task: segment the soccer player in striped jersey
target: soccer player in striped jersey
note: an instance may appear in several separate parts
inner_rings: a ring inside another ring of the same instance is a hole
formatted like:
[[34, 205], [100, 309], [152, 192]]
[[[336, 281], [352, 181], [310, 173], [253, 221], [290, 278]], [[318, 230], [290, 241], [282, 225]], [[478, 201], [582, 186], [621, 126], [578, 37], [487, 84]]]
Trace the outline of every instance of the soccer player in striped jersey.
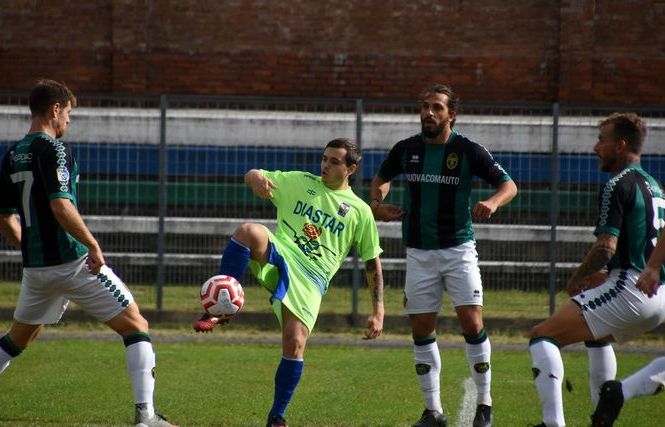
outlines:
[[[601, 386], [599, 399], [592, 417], [592, 427], [611, 427], [618, 417], [625, 402], [634, 398], [644, 396], [651, 396], [662, 392], [665, 388], [665, 355], [653, 360], [642, 368], [620, 381], [611, 379]], [[661, 233], [658, 238], [657, 243], [647, 263], [636, 282], [636, 287], [650, 298], [656, 296], [664, 283], [662, 275], [662, 267], [665, 263], [665, 233]]]
[[[27, 135], [9, 149], [0, 166], [0, 233], [22, 252], [23, 268], [22, 284], [10, 331], [0, 338], [0, 373], [35, 340], [45, 324], [57, 324], [71, 300], [122, 336], [126, 350], [127, 363], [135, 398], [135, 423], [141, 427], [167, 427], [172, 425], [156, 412], [153, 403], [155, 357], [146, 321], [126, 286], [105, 263], [104, 256], [97, 242], [83, 221], [77, 209], [78, 167], [69, 145], [58, 139], [63, 136], [70, 122], [69, 114], [76, 105], [76, 98], [64, 84], [51, 80], [40, 80], [30, 93], [29, 104], [32, 115], [31, 127]], [[17, 211], [20, 216], [20, 226], [15, 217]]]
[[[596, 241], [567, 284], [567, 291], [572, 297], [550, 317], [533, 328], [529, 345], [535, 382], [542, 405], [543, 426], [560, 427], [565, 425], [561, 388], [564, 372], [560, 348], [578, 342], [610, 343], [626, 341], [654, 328], [665, 320], [665, 291], [650, 296], [636, 286], [639, 277], [653, 251], [662, 228], [665, 224], [665, 201], [659, 183], [640, 166], [640, 155], [646, 135], [646, 124], [635, 113], [615, 113], [600, 122], [598, 140], [594, 147], [602, 171], [611, 173], [612, 177], [601, 189], [599, 195], [599, 214], [595, 229]], [[609, 272], [606, 280], [599, 285], [590, 284], [588, 279], [605, 269]], [[665, 277], [665, 268], [658, 264], [657, 271], [661, 282]], [[604, 388], [599, 387], [602, 398]]]
[[[471, 219], [485, 220], [495, 213], [498, 208], [510, 202], [517, 193], [516, 186], [508, 174], [493, 158], [486, 148], [453, 129], [457, 113], [458, 97], [448, 86], [434, 85], [426, 90], [422, 97], [420, 116], [422, 132], [399, 142], [392, 148], [372, 182], [370, 206], [376, 219], [387, 221], [402, 219], [403, 241], [407, 249], [407, 264], [405, 291], [405, 309], [410, 319], [414, 345], [416, 373], [423, 393], [426, 407], [420, 419], [414, 426], [445, 426], [447, 422], [440, 398], [440, 382], [441, 361], [436, 339], [437, 315], [441, 308], [444, 286], [452, 301], [466, 342], [466, 355], [477, 390], [477, 404], [473, 427], [486, 427], [492, 424], [490, 385], [491, 378], [490, 361], [491, 348], [482, 320], [483, 292]], [[399, 175], [405, 175], [407, 195], [403, 208], [382, 202], [390, 191], [391, 181]], [[471, 210], [470, 201], [471, 183], [474, 175], [497, 187], [489, 199], [478, 202]]]

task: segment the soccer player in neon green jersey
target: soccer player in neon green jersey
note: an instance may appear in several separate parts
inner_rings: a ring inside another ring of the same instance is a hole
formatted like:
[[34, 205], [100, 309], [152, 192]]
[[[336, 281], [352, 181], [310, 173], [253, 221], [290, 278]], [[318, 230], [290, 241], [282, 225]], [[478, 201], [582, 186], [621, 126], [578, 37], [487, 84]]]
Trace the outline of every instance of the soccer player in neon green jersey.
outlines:
[[[599, 160], [600, 170], [611, 173], [612, 177], [601, 189], [598, 197], [599, 213], [594, 232], [596, 241], [566, 285], [571, 298], [546, 320], [535, 326], [531, 332], [529, 346], [535, 383], [542, 405], [542, 426], [553, 427], [565, 426], [561, 387], [564, 371], [560, 348], [575, 343], [593, 341], [597, 343], [621, 342], [629, 340], [656, 327], [665, 320], [665, 291], [650, 296], [637, 286], [638, 279], [652, 253], [665, 222], [665, 198], [658, 182], [640, 166], [640, 155], [646, 136], [646, 125], [635, 113], [614, 113], [599, 123], [598, 139], [593, 149]], [[600, 401], [593, 420], [593, 426], [612, 425], [614, 415], [605, 413]], [[609, 273], [602, 283], [593, 285], [588, 279], [606, 268]], [[659, 263], [656, 268], [661, 283], [665, 278], [665, 269]], [[613, 380], [616, 373], [616, 363], [613, 359], [612, 371], [608, 379]], [[607, 392], [604, 385], [594, 392], [602, 396]]]
[[[402, 219], [403, 240], [407, 250], [405, 294], [405, 310], [409, 316], [413, 335], [416, 372], [424, 398], [426, 408], [414, 427], [445, 426], [447, 422], [440, 398], [440, 379], [441, 361], [436, 339], [437, 314], [441, 308], [444, 284], [453, 304], [465, 338], [467, 358], [477, 390], [477, 404], [473, 427], [486, 427], [492, 424], [490, 385], [490, 342], [484, 329], [482, 315], [483, 292], [471, 220], [486, 220], [500, 207], [510, 202], [517, 192], [516, 186], [510, 177], [485, 148], [453, 129], [456, 118], [458, 98], [448, 86], [434, 85], [423, 93], [420, 113], [422, 132], [397, 143], [391, 150], [371, 184], [371, 207], [377, 219], [389, 221]], [[403, 208], [382, 202], [390, 191], [390, 182], [399, 175], [405, 175], [407, 196]], [[471, 181], [474, 175], [497, 187], [495, 193], [486, 200], [480, 201], [471, 209], [470, 204]]]
[[[230, 275], [241, 281], [248, 264], [257, 280], [272, 293], [271, 300], [273, 310], [282, 327], [282, 358], [276, 372], [274, 403], [268, 415], [267, 426], [286, 426], [284, 414], [301, 376], [306, 342], [315, 324], [322, 298], [326, 292], [331, 279], [340, 267], [351, 248], [355, 247], [365, 264], [366, 278], [372, 299], [373, 313], [368, 317], [364, 339], [375, 339], [382, 333], [384, 312], [383, 301], [383, 280], [379, 256], [381, 252], [377, 228], [369, 206], [353, 192], [349, 185], [349, 177], [357, 170], [361, 157], [357, 144], [351, 140], [340, 138], [331, 141], [327, 144], [321, 160], [321, 176], [299, 171], [284, 172], [252, 169], [245, 176], [245, 182], [259, 198], [271, 200], [277, 209], [277, 227], [275, 234], [260, 224], [246, 223], [238, 227], [223, 253], [219, 274]], [[205, 315], [193, 325], [197, 332], [209, 331], [218, 323], [219, 319]]]
[[[77, 209], [78, 166], [69, 145], [59, 140], [64, 134], [70, 122], [70, 113], [76, 105], [76, 98], [64, 84], [50, 80], [42, 80], [31, 90], [29, 101], [32, 118], [30, 130], [24, 138], [10, 148], [0, 166], [0, 233], [11, 243], [22, 251], [23, 269], [22, 284], [10, 332], [0, 338], [0, 373], [35, 340], [45, 324], [53, 324], [59, 321], [71, 300], [122, 336], [126, 349], [126, 359], [135, 397], [135, 422], [138, 427], [166, 427], [173, 426], [155, 411], [153, 404], [155, 358], [147, 321], [143, 317], [129, 290], [118, 276], [106, 265], [100, 246], [83, 221]], [[14, 216], [17, 211], [21, 218], [20, 227]]]

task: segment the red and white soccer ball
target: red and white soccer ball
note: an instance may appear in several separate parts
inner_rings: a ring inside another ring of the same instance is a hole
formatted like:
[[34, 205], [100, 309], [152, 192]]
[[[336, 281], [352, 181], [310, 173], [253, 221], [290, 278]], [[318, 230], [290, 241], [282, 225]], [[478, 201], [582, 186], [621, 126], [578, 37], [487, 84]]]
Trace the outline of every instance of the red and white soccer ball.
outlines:
[[225, 275], [215, 275], [207, 280], [202, 286], [200, 293], [200, 297], [203, 308], [209, 315], [223, 319], [229, 319], [235, 316], [242, 308], [244, 304], [244, 292], [242, 286], [234, 277]]

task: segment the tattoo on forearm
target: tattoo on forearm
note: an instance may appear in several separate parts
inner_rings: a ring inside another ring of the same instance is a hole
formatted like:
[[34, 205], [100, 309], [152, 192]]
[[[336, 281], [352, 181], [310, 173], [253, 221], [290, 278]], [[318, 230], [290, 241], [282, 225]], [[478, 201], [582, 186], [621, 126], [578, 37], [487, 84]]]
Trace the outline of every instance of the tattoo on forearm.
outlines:
[[367, 262], [365, 267], [368, 285], [372, 299], [373, 303], [383, 302], [383, 280], [382, 273], [377, 270], [376, 265], [374, 259]]
[[607, 264], [615, 254], [615, 250], [611, 246], [603, 244], [599, 244], [593, 246], [576, 272], [575, 276], [582, 277], [600, 270], [607, 265]]

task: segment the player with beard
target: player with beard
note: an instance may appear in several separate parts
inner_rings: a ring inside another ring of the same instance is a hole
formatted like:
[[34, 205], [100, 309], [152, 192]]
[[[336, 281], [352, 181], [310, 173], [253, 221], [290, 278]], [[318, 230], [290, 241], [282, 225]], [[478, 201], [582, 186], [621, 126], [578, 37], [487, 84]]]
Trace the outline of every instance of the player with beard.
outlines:
[[[434, 85], [423, 93], [420, 113], [422, 132], [397, 143], [391, 150], [371, 184], [371, 207], [376, 219], [385, 221], [402, 220], [403, 241], [407, 249], [407, 265], [405, 291], [405, 311], [409, 315], [414, 343], [416, 373], [424, 396], [426, 407], [420, 419], [414, 426], [445, 426], [447, 422], [440, 398], [440, 381], [441, 361], [436, 339], [437, 314], [441, 310], [443, 289], [449, 293], [466, 342], [466, 355], [477, 390], [477, 407], [473, 427], [492, 426], [490, 386], [490, 342], [484, 329], [482, 316], [483, 292], [472, 225], [472, 220], [487, 220], [500, 207], [510, 202], [517, 193], [516, 185], [508, 174], [493, 158], [486, 148], [453, 129], [456, 119], [458, 98], [448, 86]], [[382, 203], [390, 190], [392, 179], [404, 174], [407, 182], [403, 207]], [[470, 196], [473, 176], [479, 177], [497, 188], [488, 199], [477, 202], [471, 210]]]
[[[598, 200], [599, 213], [594, 232], [597, 239], [567, 283], [567, 291], [572, 297], [547, 319], [535, 326], [531, 332], [529, 345], [535, 384], [542, 406], [542, 422], [538, 427], [565, 427], [562, 391], [564, 369], [560, 348], [574, 343], [594, 341], [598, 343], [624, 342], [656, 327], [665, 320], [665, 292], [653, 294], [653, 288], [640, 283], [640, 274], [644, 272], [659, 284], [665, 280], [665, 269], [659, 261], [661, 249], [654, 249], [665, 222], [665, 198], [659, 183], [640, 166], [641, 153], [647, 131], [645, 122], [634, 113], [614, 113], [599, 123], [598, 139], [593, 149], [598, 157], [601, 172], [609, 172], [612, 176], [600, 190]], [[623, 399], [616, 381], [612, 381], [616, 370], [616, 362], [611, 359], [613, 372], [606, 371], [611, 380], [598, 388], [600, 399], [591, 421], [594, 427], [611, 426], [618, 415]], [[644, 390], [656, 390], [659, 383], [646, 377], [661, 370], [657, 362], [638, 376], [630, 379], [626, 397], [630, 398]], [[606, 268], [609, 273], [601, 284], [590, 283], [589, 278]], [[601, 366], [608, 363], [599, 360]]]

